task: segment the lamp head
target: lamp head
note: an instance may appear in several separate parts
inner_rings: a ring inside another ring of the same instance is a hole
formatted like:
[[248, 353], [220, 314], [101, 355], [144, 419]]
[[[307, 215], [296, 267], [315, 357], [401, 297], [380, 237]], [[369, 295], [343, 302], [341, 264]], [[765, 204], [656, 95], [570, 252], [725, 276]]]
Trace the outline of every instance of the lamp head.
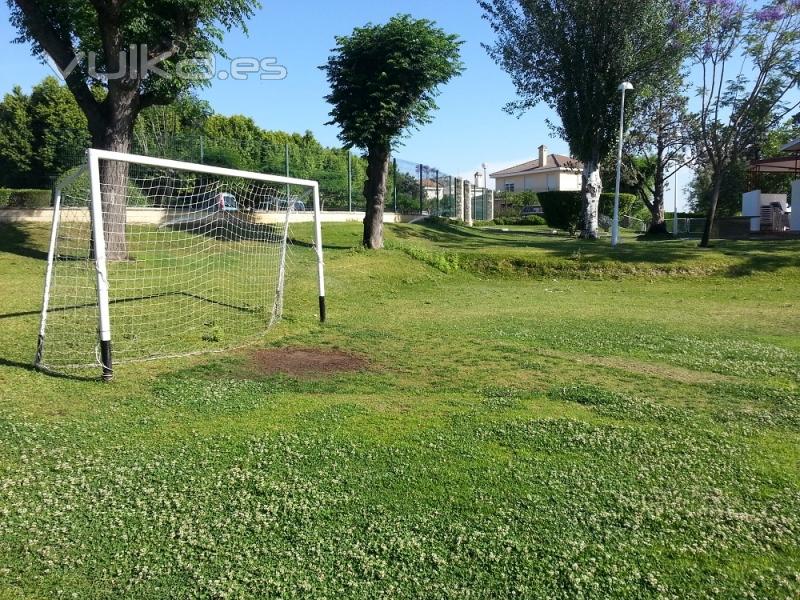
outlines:
[[618, 90], [619, 91], [623, 92], [624, 91], [629, 91], [634, 89], [634, 87], [632, 83], [628, 82], [624, 82], [619, 85]]

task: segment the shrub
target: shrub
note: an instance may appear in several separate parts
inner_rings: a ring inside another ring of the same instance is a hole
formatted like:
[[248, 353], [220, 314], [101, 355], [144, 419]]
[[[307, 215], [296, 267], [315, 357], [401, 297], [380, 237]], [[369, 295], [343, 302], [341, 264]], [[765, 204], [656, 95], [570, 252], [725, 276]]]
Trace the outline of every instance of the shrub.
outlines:
[[[619, 214], [624, 215], [637, 216], [634, 213], [638, 212], [637, 204], [640, 202], [636, 195], [627, 193], [620, 193], [619, 208]], [[602, 193], [600, 197], [599, 208], [599, 213], [613, 218], [614, 193]]]
[[530, 215], [523, 217], [499, 217], [494, 220], [494, 224], [499, 225], [526, 225], [543, 226], [547, 224], [545, 219], [540, 215]]
[[52, 195], [51, 191], [46, 189], [12, 189], [2, 188], [0, 191], [0, 207], [21, 208], [45, 208], [50, 207]]
[[539, 193], [538, 197], [544, 213], [544, 218], [548, 226], [557, 229], [561, 229], [573, 233], [577, 230], [581, 209], [581, 192], [577, 191], [552, 191]]

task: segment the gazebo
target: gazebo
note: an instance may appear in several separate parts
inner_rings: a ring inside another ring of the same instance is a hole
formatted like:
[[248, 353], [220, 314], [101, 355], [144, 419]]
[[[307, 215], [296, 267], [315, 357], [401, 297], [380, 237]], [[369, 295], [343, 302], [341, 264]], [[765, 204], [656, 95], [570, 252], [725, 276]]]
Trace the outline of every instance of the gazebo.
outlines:
[[[781, 148], [782, 156], [754, 161], [750, 164], [749, 168], [753, 190], [743, 195], [742, 214], [751, 217], [751, 231], [760, 231], [766, 226], [773, 230], [777, 229], [782, 230], [785, 222], [791, 231], [800, 232], [800, 183], [800, 139], [795, 139]], [[789, 208], [786, 194], [763, 194], [759, 188], [762, 174], [780, 174], [793, 176], [795, 180], [792, 184], [792, 197], [795, 210]]]

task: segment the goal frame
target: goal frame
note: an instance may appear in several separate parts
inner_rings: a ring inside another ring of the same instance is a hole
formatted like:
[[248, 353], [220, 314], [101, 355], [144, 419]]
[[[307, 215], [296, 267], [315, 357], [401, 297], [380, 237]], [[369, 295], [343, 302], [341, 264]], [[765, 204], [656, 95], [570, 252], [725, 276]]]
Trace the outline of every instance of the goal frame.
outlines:
[[[317, 260], [317, 271], [319, 298], [319, 316], [322, 323], [327, 320], [319, 186], [317, 181], [246, 171], [187, 162], [91, 148], [87, 150], [87, 163], [68, 178], [58, 183], [54, 191], [53, 216], [48, 253], [37, 349], [34, 365], [41, 369], [45, 338], [46, 326], [55, 260], [55, 252], [59, 226], [63, 189], [88, 170], [90, 182], [89, 200], [96, 278], [96, 288], [99, 318], [98, 331], [103, 381], [111, 381], [113, 377], [112, 334], [109, 300], [109, 287], [102, 205], [102, 196], [100, 174], [100, 160], [107, 160], [167, 169], [272, 183], [289, 186], [294, 185], [311, 189], [313, 196], [314, 230], [314, 247]], [[288, 233], [289, 214], [287, 210], [286, 224]]]

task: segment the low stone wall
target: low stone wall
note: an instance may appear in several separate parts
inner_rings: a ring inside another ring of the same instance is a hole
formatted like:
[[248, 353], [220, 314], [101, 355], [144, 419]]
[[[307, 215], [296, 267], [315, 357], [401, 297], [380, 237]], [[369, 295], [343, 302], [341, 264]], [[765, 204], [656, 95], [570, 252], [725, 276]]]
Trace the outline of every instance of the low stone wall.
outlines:
[[[127, 211], [127, 220], [129, 224], [140, 225], [160, 225], [179, 220], [187, 213], [176, 209], [129, 207]], [[52, 223], [53, 209], [26, 209], [8, 208], [0, 210], [0, 222], [47, 223]], [[320, 216], [323, 223], [363, 222], [365, 212], [329, 211], [323, 211]], [[81, 208], [62, 208], [61, 213], [61, 221], [85, 221], [89, 218], [87, 209]], [[267, 224], [283, 222], [286, 214], [271, 212], [254, 212], [256, 222]], [[384, 223], [406, 223], [418, 218], [418, 215], [409, 215], [387, 212], [384, 215]], [[313, 211], [293, 212], [289, 219], [291, 223], [313, 222], [314, 218]]]

